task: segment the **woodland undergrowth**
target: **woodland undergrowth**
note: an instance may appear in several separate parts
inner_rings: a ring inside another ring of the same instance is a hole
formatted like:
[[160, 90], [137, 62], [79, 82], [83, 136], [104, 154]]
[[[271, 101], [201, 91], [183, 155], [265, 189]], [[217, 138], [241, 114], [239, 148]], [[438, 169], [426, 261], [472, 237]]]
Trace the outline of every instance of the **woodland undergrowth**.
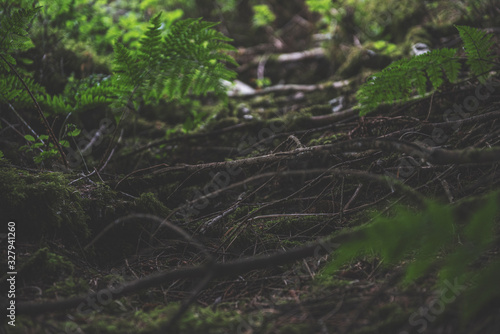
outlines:
[[[279, 29], [275, 25], [289, 13], [277, 3], [255, 5], [248, 25], [274, 42], [254, 48], [235, 48], [233, 39], [220, 32], [232, 30], [203, 19], [181, 19], [182, 11], [156, 12], [161, 1], [152, 1], [144, 21], [131, 14], [117, 19], [115, 4], [98, 1], [89, 7], [96, 16], [86, 16], [78, 28], [70, 23], [82, 18], [82, 1], [61, 1], [59, 8], [38, 0], [35, 5], [3, 3], [0, 30], [0, 106], [1, 112], [0, 180], [2, 215], [18, 225], [18, 285], [17, 314], [19, 331], [66, 330], [109, 333], [131, 332], [131, 322], [139, 332], [235, 332], [244, 328], [261, 333], [280, 333], [285, 331], [346, 333], [415, 331], [423, 328], [421, 309], [430, 309], [428, 299], [439, 301], [445, 306], [424, 321], [428, 333], [439, 333], [444, 327], [466, 333], [494, 332], [499, 302], [499, 184], [498, 37], [490, 31], [472, 26], [473, 20], [453, 21], [446, 30], [423, 24], [430, 31], [443, 33], [442, 39], [454, 38], [460, 46], [446, 47], [436, 42], [431, 51], [415, 56], [397, 54], [387, 67], [359, 71], [356, 77], [342, 77], [336, 64], [327, 80], [313, 85], [278, 84], [266, 62], [296, 74], [299, 80], [304, 69], [321, 72], [317, 64], [327, 58], [316, 51], [314, 58], [297, 49], [291, 60], [268, 54], [286, 40], [284, 34], [301, 34], [288, 26], [316, 29], [343, 49], [356, 49], [364, 63], [375, 53], [367, 46], [398, 43], [382, 26], [353, 33], [361, 39], [352, 45], [353, 24], [360, 24], [358, 1], [351, 1], [346, 11], [327, 1], [311, 1], [298, 5], [308, 25], [295, 16]], [[236, 75], [256, 77], [247, 95], [234, 93]], [[415, 13], [430, 21], [441, 5], [415, 4]], [[230, 1], [216, 10], [219, 16], [234, 10], [244, 19], [247, 9]], [[459, 287], [451, 301], [431, 291], [447, 291], [451, 284]], [[85, 312], [88, 298], [98, 300], [96, 308]], [[92, 47], [81, 53], [81, 40], [93, 41]], [[124, 17], [138, 27], [125, 29]], [[474, 10], [481, 13], [490, 9], [487, 4]], [[109, 301], [98, 301], [104, 293], [111, 296]], [[394, 12], [392, 25], [400, 22]], [[255, 54], [255, 60], [239, 63]]]

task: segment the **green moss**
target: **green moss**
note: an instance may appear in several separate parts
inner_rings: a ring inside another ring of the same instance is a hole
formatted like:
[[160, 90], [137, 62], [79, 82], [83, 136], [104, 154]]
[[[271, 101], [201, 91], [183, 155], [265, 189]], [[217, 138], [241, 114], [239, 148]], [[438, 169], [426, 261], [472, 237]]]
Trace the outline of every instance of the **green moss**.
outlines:
[[87, 282], [82, 278], [77, 278], [72, 276], [67, 278], [63, 281], [54, 283], [52, 287], [48, 288], [46, 291], [47, 296], [51, 297], [56, 296], [61, 296], [68, 297], [82, 294], [87, 292], [89, 289]]
[[87, 224], [87, 217], [82, 207], [82, 199], [79, 193], [73, 187], [68, 185], [69, 182], [62, 173], [43, 173], [31, 174], [25, 171], [10, 168], [0, 170], [0, 202], [5, 209], [3, 217], [8, 220], [16, 222], [16, 236], [18, 240], [33, 241], [39, 241], [45, 237], [60, 237], [66, 244], [75, 245], [74, 240], [85, 240], [90, 234]]
[[[168, 321], [175, 313], [178, 309], [179, 303], [170, 303], [169, 305], [155, 308], [148, 310], [139, 310], [121, 317], [117, 317], [106, 313], [106, 311], [93, 314], [91, 322], [85, 323], [85, 318], [78, 319], [78, 325], [84, 332], [93, 333], [111, 334], [122, 333], [150, 333], [156, 331]], [[212, 333], [235, 332], [240, 322], [239, 316], [233, 311], [219, 310], [213, 311], [209, 308], [194, 307], [187, 312], [172, 330], [175, 333]], [[69, 328], [77, 328], [77, 323], [67, 323], [65, 326]]]
[[328, 136], [323, 136], [319, 138], [311, 139], [308, 145], [309, 146], [321, 145], [330, 144], [338, 139], [343, 136], [340, 134], [333, 134]]
[[231, 126], [235, 125], [239, 123], [239, 119], [236, 117], [226, 117], [219, 120], [213, 121], [208, 123], [206, 127], [207, 131], [213, 131], [222, 129]]
[[147, 213], [159, 216], [160, 217], [166, 217], [171, 211], [159, 201], [155, 194], [149, 192], [147, 193], [142, 193], [139, 198], [135, 200], [135, 206], [136, 204], [135, 210], [139, 212]]
[[302, 112], [288, 112], [283, 118], [284, 123], [285, 121], [286, 129], [290, 131], [314, 126], [313, 122], [311, 120], [311, 115], [310, 113]]
[[117, 196], [117, 192], [113, 190], [108, 186], [104, 184], [100, 183], [98, 183], [96, 187], [92, 189], [92, 193], [91, 198], [96, 201], [98, 205], [102, 206], [110, 203], [116, 200]]
[[323, 115], [331, 113], [332, 109], [331, 105], [329, 104], [316, 104], [312, 106], [304, 108], [302, 110], [303, 113], [309, 113], [314, 116]]
[[52, 253], [48, 248], [41, 248], [28, 258], [24, 260], [21, 256], [19, 260], [19, 266], [18, 273], [23, 275], [26, 279], [30, 278], [40, 280], [45, 280], [52, 281], [60, 277], [73, 274], [74, 270], [74, 265], [63, 256]]

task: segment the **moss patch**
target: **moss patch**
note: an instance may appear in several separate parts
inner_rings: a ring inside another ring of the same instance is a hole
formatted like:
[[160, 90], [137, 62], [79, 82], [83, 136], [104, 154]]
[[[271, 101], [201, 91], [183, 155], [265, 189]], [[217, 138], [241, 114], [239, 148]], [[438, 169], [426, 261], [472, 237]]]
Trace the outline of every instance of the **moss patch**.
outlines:
[[39, 241], [44, 238], [61, 238], [65, 243], [74, 245], [74, 240], [85, 240], [90, 234], [87, 224], [87, 217], [82, 207], [82, 199], [78, 192], [73, 187], [68, 185], [69, 181], [60, 173], [40, 173], [34, 174], [9, 168], [0, 170], [0, 189], [4, 189], [0, 193], [0, 202], [5, 209], [3, 217], [16, 222], [16, 236], [18, 241]]

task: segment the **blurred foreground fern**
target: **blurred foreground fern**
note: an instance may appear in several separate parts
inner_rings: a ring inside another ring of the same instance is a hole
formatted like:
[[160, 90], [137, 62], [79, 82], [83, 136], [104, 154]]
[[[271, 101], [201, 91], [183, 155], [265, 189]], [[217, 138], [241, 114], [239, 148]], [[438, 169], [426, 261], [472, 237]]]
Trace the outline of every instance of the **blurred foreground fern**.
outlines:
[[[466, 283], [468, 287], [463, 294], [462, 305], [465, 319], [469, 319], [490, 302], [500, 296], [498, 289], [498, 278], [500, 274], [500, 259], [497, 255], [488, 260], [485, 254], [493, 248], [498, 238], [498, 206], [500, 198], [497, 191], [475, 201], [482, 202], [466, 222], [457, 222], [461, 208], [428, 201], [426, 209], [416, 213], [401, 207], [397, 209], [392, 217], [379, 216], [374, 218], [373, 222], [360, 228], [357, 239], [342, 244], [335, 252], [334, 258], [324, 269], [322, 275], [331, 275], [342, 266], [357, 258], [364, 256], [379, 256], [386, 265], [397, 264], [404, 260], [411, 260], [405, 269], [403, 282], [406, 286], [420, 278], [432, 268], [437, 269], [438, 287], [443, 287], [448, 281]], [[465, 207], [472, 203], [461, 203]]]

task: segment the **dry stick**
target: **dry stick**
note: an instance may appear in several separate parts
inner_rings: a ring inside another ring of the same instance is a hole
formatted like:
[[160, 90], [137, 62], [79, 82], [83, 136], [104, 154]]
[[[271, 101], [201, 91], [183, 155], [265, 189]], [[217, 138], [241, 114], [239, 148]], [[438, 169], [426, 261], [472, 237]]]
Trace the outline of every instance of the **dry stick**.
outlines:
[[[489, 148], [481, 150], [477, 149], [449, 150], [437, 148], [427, 148], [414, 143], [399, 140], [364, 138], [366, 139], [352, 140], [338, 143], [300, 148], [289, 151], [230, 161], [205, 163], [203, 164], [176, 166], [168, 167], [154, 171], [153, 174], [160, 174], [175, 171], [185, 171], [190, 172], [208, 168], [232, 168], [263, 163], [267, 163], [282, 160], [287, 160], [310, 157], [313, 153], [324, 152], [344, 152], [348, 150], [359, 151], [375, 149], [393, 153], [395, 150], [399, 152], [417, 156], [431, 163], [443, 165], [448, 164], [485, 163], [492, 163], [500, 161], [500, 147]], [[118, 184], [127, 178], [126, 177], [118, 182]]]
[[243, 197], [244, 193], [242, 193], [237, 201], [233, 204], [226, 210], [224, 211], [220, 214], [206, 222], [205, 222], [201, 225], [199, 229], [200, 233], [204, 234], [208, 228], [209, 228], [214, 224], [226, 216], [234, 211], [239, 207], [241, 202], [243, 201]]
[[[22, 138], [27, 141], [24, 135], [15, 128], [15, 125], [11, 124], [6, 120], [2, 117], [0, 117], [0, 121], [1, 120], [6, 124], [9, 126], [7, 127], [11, 129], [16, 133]], [[38, 137], [38, 135], [37, 134], [33, 132], [35, 136], [35, 137], [39, 138], [39, 140], [45, 145], [44, 141]], [[37, 149], [42, 152], [44, 151], [40, 148]], [[29, 127], [26, 123], [25, 125]]]
[[342, 211], [344, 211], [348, 209], [351, 203], [355, 200], [359, 193], [359, 192], [363, 186], [363, 185], [364, 184], [360, 183], [355, 191], [353, 195], [348, 202], [347, 202]]
[[[180, 140], [185, 140], [220, 134], [221, 133], [231, 131], [242, 126], [247, 126], [250, 124], [241, 123], [240, 124], [209, 133], [204, 133], [191, 135], [169, 139], [164, 139], [144, 146], [134, 151], [121, 156], [118, 158], [123, 158], [133, 154], [135, 154], [155, 146], [169, 142]], [[349, 109], [344, 111], [336, 113], [333, 115], [314, 116], [310, 118], [314, 123], [323, 124], [326, 122], [342, 121], [356, 114], [356, 109]], [[257, 142], [239, 153], [244, 154], [250, 153], [253, 147], [257, 147], [262, 143], [267, 142], [275, 138], [283, 136], [290, 136], [290, 133], [278, 133]], [[138, 173], [147, 171], [161, 167], [171, 167], [165, 164], [161, 164], [141, 169], [136, 170], [128, 174], [118, 182], [115, 188], [122, 182], [133, 175]], [[296, 134], [320, 131], [334, 127], [333, 123], [319, 128], [305, 130], [294, 132]]]
[[[172, 216], [176, 212], [192, 205], [197, 201], [212, 198], [217, 196], [223, 192], [245, 185], [248, 183], [264, 178], [269, 178], [277, 175], [282, 176], [290, 176], [321, 173], [321, 174], [318, 178], [330, 173], [336, 175], [344, 176], [351, 175], [370, 179], [381, 182], [386, 182], [390, 185], [394, 185], [401, 188], [401, 190], [411, 193], [416, 200], [422, 201], [423, 197], [419, 194], [415, 192], [409, 187], [397, 180], [390, 177], [365, 172], [356, 170], [327, 168], [329, 169], [290, 170], [292, 171], [270, 172], [256, 175], [239, 182], [227, 186], [200, 197], [179, 207], [172, 211], [166, 219]], [[286, 200], [301, 190], [283, 199]]]
[[421, 124], [417, 126], [410, 128], [400, 130], [384, 135], [378, 138], [384, 138], [418, 130], [422, 130], [433, 129], [437, 127], [450, 127], [457, 124], [459, 125], [472, 123], [476, 123], [480, 121], [494, 120], [495, 119], [500, 118], [500, 111], [495, 111], [487, 113], [478, 115], [468, 118], [451, 121], [437, 123]]
[[[154, 174], [181, 170], [188, 171], [196, 171], [207, 168], [236, 167], [285, 159], [292, 159], [298, 157], [304, 158], [317, 151], [327, 151], [332, 149], [342, 151], [348, 149], [359, 150], [375, 148], [391, 152], [395, 150], [409, 154], [416, 154], [426, 159], [431, 162], [438, 164], [482, 162], [494, 162], [500, 160], [500, 149], [496, 148], [483, 150], [446, 150], [435, 148], [430, 149], [422, 147], [416, 144], [402, 141], [383, 139], [363, 139], [359, 140], [338, 143], [330, 145], [323, 145], [296, 149], [291, 151], [272, 154], [250, 158], [224, 162], [215, 162], [203, 164], [168, 167], [155, 171]], [[271, 176], [277, 174], [274, 172], [259, 175], [216, 191], [210, 194], [215, 196], [224, 190], [232, 188], [259, 178]], [[180, 207], [170, 213], [167, 219], [182, 208]], [[124, 180], [132, 174], [130, 174], [118, 182], [117, 186]], [[350, 171], [349, 174], [359, 174], [359, 171]], [[204, 195], [202, 198], [209, 197]], [[388, 178], [387, 180], [395, 180]]]
[[23, 85], [26, 90], [30, 96], [34, 103], [37, 111], [42, 120], [42, 122], [46, 129], [48, 133], [50, 139], [59, 152], [60, 155], [65, 167], [69, 169], [69, 166], [65, 156], [64, 152], [47, 120], [44, 115], [42, 110], [36, 99], [25, 82], [13, 66], [0, 54], [0, 58], [5, 62], [14, 73]]
[[316, 116], [312, 116], [310, 119], [313, 124], [323, 124], [326, 122], [337, 122], [353, 118], [359, 117], [358, 114], [359, 113], [358, 109], [354, 108], [350, 108], [345, 110], [331, 114], [322, 115]]
[[[122, 139], [124, 131], [124, 129], [121, 129], [120, 135], [115, 146], [111, 151], [109, 154], [107, 159], [99, 170], [100, 173], [107, 165], [111, 159], [114, 154], [115, 151], [118, 143], [120, 143]], [[114, 137], [113, 138], [114, 140]]]
[[[91, 176], [95, 173], [96, 173], [96, 169], [93, 169], [95, 170], [86, 175], [83, 172], [83, 176], [68, 183], [68, 185], [70, 185], [85, 178], [89, 178]], [[90, 179], [88, 180], [92, 182]]]
[[[226, 241], [230, 240], [229, 244], [225, 248], [229, 248], [239, 235], [240, 234], [242, 233], [241, 228], [245, 223], [248, 216], [253, 215], [270, 205], [268, 204], [261, 206], [251, 213], [239, 219], [240, 222], [233, 228], [230, 228], [224, 235], [226, 238], [223, 242], [216, 250], [217, 253], [222, 247], [223, 247], [226, 242]], [[261, 185], [250, 194], [246, 196], [247, 198], [256, 193], [266, 185], [273, 180], [275, 176], [272, 176], [271, 178]], [[231, 232], [229, 235], [227, 233]]]
[[434, 95], [434, 91], [431, 96], [430, 101], [428, 113], [426, 119], [423, 121], [427, 122], [430, 116], [432, 108], [433, 99]]
[[[29, 125], [16, 110], [12, 105], [13, 104], [8, 103], [9, 107], [15, 114], [18, 118], [31, 132], [36, 138], [39, 138], [38, 134], [32, 129]], [[24, 136], [16, 130], [15, 129], [15, 128], [11, 126], [12, 129], [17, 132], [24, 138]], [[2, 120], [6, 123], [10, 125], [6, 120], [2, 118]], [[45, 144], [43, 140], [41, 138], [40, 140], [42, 144]]]
[[86, 152], [94, 146], [94, 144], [99, 138], [99, 137], [103, 136], [103, 132], [106, 128], [105, 124], [104, 126], [103, 124], [95, 133], [94, 135], [88, 143], [81, 151], [82, 154]]
[[[287, 197], [271, 203], [265, 205], [252, 212], [252, 215], [254, 215], [265, 208], [285, 201], [294, 196], [300, 192], [304, 189], [310, 186], [310, 182], [308, 184]], [[240, 202], [256, 193], [268, 183], [272, 180], [272, 174], [270, 179], [249, 194], [243, 198], [242, 196], [244, 193], [241, 195], [236, 204], [239, 204]], [[239, 223], [234, 230], [230, 229], [229, 231], [233, 230], [230, 236], [225, 240], [229, 240], [238, 230], [243, 224], [246, 220], [249, 215], [245, 216], [240, 219], [241, 223]], [[204, 195], [207, 197], [212, 196], [216, 197], [215, 193], [219, 194], [221, 192], [228, 190], [228, 187], [222, 189], [218, 189], [217, 191], [207, 195]], [[251, 179], [253, 180], [258, 178], [250, 178], [238, 183], [233, 186], [243, 185]], [[216, 253], [221, 247], [225, 244], [222, 244], [217, 248]], [[251, 220], [256, 219], [256, 217], [248, 219]], [[317, 181], [321, 176], [321, 175], [316, 178]], [[258, 175], [264, 175], [260, 174]], [[277, 173], [279, 172], [274, 172]]]
[[[270, 61], [279, 63], [290, 62], [295, 62], [300, 61], [305, 59], [316, 58], [321, 57], [321, 58], [325, 57], [325, 52], [323, 48], [320, 47], [298, 52], [280, 54], [267, 55], [270, 57]], [[253, 66], [257, 66], [261, 60], [261, 56], [259, 55], [242, 65], [238, 67], [237, 72], [241, 73]]]
[[[314, 197], [313, 201], [302, 211], [308, 211], [312, 206], [316, 204], [317, 201], [322, 198], [324, 193], [329, 190], [330, 190], [333, 185], [333, 181], [331, 181], [324, 187], [318, 195], [314, 196]], [[323, 176], [323, 174], [310, 181], [306, 186], [305, 186], [300, 189], [301, 190], [305, 190], [307, 186], [308, 187], [311, 187], [313, 183], [315, 183], [320, 180]], [[332, 202], [332, 211], [334, 211], [334, 202]]]
[[325, 217], [323, 216], [330, 217], [334, 217], [338, 215], [338, 213], [289, 213], [285, 214], [274, 214], [262, 215], [247, 219], [250, 221], [254, 221], [260, 219], [280, 218], [287, 217]]
[[[387, 176], [383, 176], [375, 174], [371, 174], [355, 170], [329, 169], [311, 169], [313, 170], [290, 171], [265, 173], [265, 176], [273, 176], [278, 175], [282, 176], [295, 175], [299, 175], [307, 173], [320, 173], [324, 174], [329, 173], [345, 176], [352, 175], [359, 176], [357, 177], [372, 179], [384, 183], [386, 182], [390, 187], [394, 186], [405, 192], [418, 202], [419, 206], [425, 205], [425, 198], [410, 187], [399, 181]], [[246, 221], [248, 216], [242, 217], [237, 225], [234, 229], [227, 231], [232, 233], [225, 240], [229, 240], [237, 233], [242, 233], [238, 231]], [[261, 206], [251, 213], [251, 215], [254, 215], [271, 205], [275, 205], [277, 203], [271, 203]], [[288, 200], [290, 197], [299, 192], [298, 190], [297, 192], [284, 198], [277, 202]], [[231, 242], [227, 247], [229, 247], [236, 238], [233, 238]], [[224, 245], [222, 244], [217, 248], [216, 252]], [[342, 218], [342, 213], [340, 215]], [[255, 177], [251, 179], [257, 178]]]
[[350, 149], [357, 150], [378, 149], [389, 152], [396, 150], [399, 152], [417, 156], [431, 163], [440, 165], [453, 164], [482, 163], [492, 163], [500, 161], [500, 147], [489, 148], [481, 150], [477, 149], [448, 150], [437, 148], [429, 148], [417, 145], [418, 144], [403, 141], [383, 139], [375, 139], [367, 138], [365, 139], [355, 140], [331, 145], [331, 149], [342, 150]]
[[344, 185], [345, 177], [342, 177], [341, 190], [340, 206], [339, 215], [340, 213], [339, 219], [339, 223], [342, 224], [343, 214], [343, 207], [344, 189]]
[[264, 54], [260, 59], [258, 63], [257, 74], [257, 79], [263, 81], [265, 77], [265, 66], [270, 55], [268, 54]]

